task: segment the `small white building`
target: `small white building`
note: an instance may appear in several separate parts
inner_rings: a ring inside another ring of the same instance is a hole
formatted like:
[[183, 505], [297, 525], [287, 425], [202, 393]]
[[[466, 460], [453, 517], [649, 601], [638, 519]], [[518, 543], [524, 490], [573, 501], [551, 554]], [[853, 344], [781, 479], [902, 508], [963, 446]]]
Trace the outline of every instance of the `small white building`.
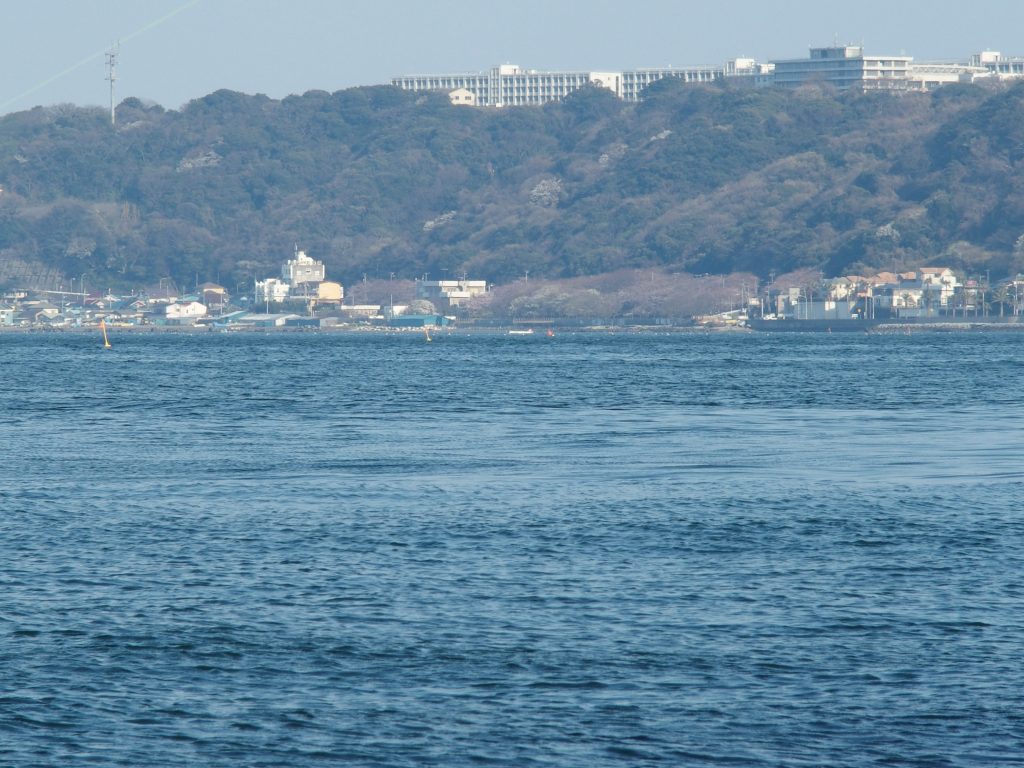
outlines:
[[448, 97], [450, 101], [453, 105], [476, 106], [477, 102], [476, 95], [471, 91], [465, 88], [458, 88], [449, 92]]
[[205, 316], [207, 313], [207, 307], [202, 303], [195, 301], [186, 301], [167, 305], [165, 309], [165, 314], [168, 319], [193, 319]]
[[473, 298], [487, 293], [487, 282], [482, 280], [463, 280], [418, 281], [416, 285], [416, 298], [430, 301], [440, 308], [451, 308], [463, 305]]
[[282, 302], [288, 298], [290, 286], [287, 282], [273, 278], [268, 278], [267, 280], [255, 282], [255, 299], [256, 303], [277, 303]]
[[919, 270], [923, 297], [929, 303], [937, 299], [939, 306], [947, 306], [954, 295], [959, 284], [955, 273], [950, 268], [934, 267], [926, 267]]
[[168, 304], [160, 307], [165, 322], [170, 325], [189, 325], [194, 323], [207, 314], [207, 306], [197, 301], [185, 301]]

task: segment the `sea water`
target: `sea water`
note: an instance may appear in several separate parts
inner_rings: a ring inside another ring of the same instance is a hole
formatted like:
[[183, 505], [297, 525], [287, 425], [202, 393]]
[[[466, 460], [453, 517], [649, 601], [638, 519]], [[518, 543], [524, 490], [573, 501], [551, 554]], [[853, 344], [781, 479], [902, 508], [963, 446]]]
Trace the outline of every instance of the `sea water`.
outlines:
[[117, 334], [110, 352], [93, 335], [0, 333], [0, 766], [637, 766], [984, 766], [1024, 764], [1024, 336], [1012, 333], [883, 335], [593, 334], [542, 336], [375, 334]]

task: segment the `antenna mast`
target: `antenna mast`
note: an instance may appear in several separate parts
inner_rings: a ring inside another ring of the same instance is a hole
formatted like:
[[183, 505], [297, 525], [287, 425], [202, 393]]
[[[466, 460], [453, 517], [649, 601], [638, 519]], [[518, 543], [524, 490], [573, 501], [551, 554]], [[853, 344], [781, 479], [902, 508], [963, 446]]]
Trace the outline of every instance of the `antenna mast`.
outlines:
[[115, 125], [115, 83], [117, 79], [116, 68], [119, 51], [119, 43], [106, 53], [106, 63], [108, 74], [105, 79], [109, 81], [110, 85], [110, 112], [111, 126]]

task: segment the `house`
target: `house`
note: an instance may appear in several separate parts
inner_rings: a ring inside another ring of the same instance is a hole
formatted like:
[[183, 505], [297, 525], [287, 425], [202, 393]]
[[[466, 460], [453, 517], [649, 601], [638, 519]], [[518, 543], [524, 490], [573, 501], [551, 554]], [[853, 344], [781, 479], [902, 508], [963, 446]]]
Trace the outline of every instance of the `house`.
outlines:
[[161, 280], [158, 286], [146, 289], [144, 293], [150, 304], [156, 304], [160, 303], [164, 304], [171, 303], [178, 300], [179, 292], [172, 284], [171, 280], [165, 278]]
[[157, 317], [156, 323], [170, 325], [191, 325], [207, 314], [207, 306], [197, 301], [171, 303], [161, 308], [162, 312]]
[[950, 268], [936, 267], [926, 267], [919, 270], [922, 289], [926, 302], [931, 303], [937, 300], [939, 306], [945, 307], [949, 305], [959, 284], [955, 274]]
[[14, 325], [15, 311], [14, 307], [4, 306], [0, 306], [0, 326], [10, 326]]
[[288, 298], [290, 287], [289, 283], [275, 278], [269, 278], [266, 280], [255, 282], [255, 293], [256, 303], [279, 303], [284, 301]]
[[333, 281], [324, 281], [317, 284], [316, 302], [319, 304], [341, 304], [344, 298], [344, 290], [341, 284]]
[[858, 283], [848, 277], [839, 277], [831, 280], [826, 283], [827, 293], [829, 299], [836, 300], [848, 299], [855, 291]]
[[61, 313], [59, 308], [47, 301], [43, 300], [30, 300], [22, 303], [19, 310], [15, 314], [15, 319], [25, 324], [39, 324], [43, 323], [52, 324], [60, 318]]
[[476, 106], [477, 102], [476, 95], [471, 91], [466, 88], [458, 88], [449, 92], [448, 97], [451, 103], [455, 105]]
[[228, 302], [229, 297], [225, 288], [217, 284], [211, 282], [207, 282], [200, 285], [198, 291], [198, 298], [211, 312], [215, 311], [219, 314]]

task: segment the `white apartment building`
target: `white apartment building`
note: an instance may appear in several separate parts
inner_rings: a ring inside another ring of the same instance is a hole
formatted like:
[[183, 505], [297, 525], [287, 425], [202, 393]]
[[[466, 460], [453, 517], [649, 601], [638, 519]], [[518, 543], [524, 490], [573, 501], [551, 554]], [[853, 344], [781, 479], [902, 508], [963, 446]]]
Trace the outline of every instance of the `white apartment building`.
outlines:
[[940, 62], [915, 64], [910, 56], [867, 56], [861, 46], [811, 47], [808, 58], [779, 60], [764, 65], [751, 58], [732, 58], [724, 66], [647, 68], [618, 71], [542, 72], [506, 63], [479, 73], [409, 75], [392, 79], [392, 85], [409, 91], [438, 91], [447, 93], [453, 104], [494, 107], [536, 105], [559, 101], [588, 84], [606, 88], [625, 101], [639, 102], [648, 85], [670, 77], [689, 83], [711, 83], [727, 77], [737, 85], [794, 87], [813, 82], [827, 83], [841, 90], [928, 90], [942, 85], [991, 77], [1003, 79], [1024, 77], [1024, 57], [1005, 57], [994, 51], [985, 51], [971, 57], [969, 62]]
[[968, 63], [950, 62], [926, 63], [912, 63], [910, 69], [910, 77], [916, 87], [922, 90], [928, 90], [943, 85], [954, 83], [972, 83], [994, 79], [1005, 80], [1024, 78], [1024, 57], [1005, 57], [995, 51], [985, 51], [972, 55]]
[[255, 282], [255, 299], [256, 303], [276, 303], [284, 301], [289, 296], [289, 283], [275, 278], [269, 278], [266, 280]]
[[710, 83], [724, 76], [724, 69], [715, 67], [695, 67], [686, 69], [664, 68], [640, 69], [622, 72], [622, 92], [618, 95], [626, 101], [637, 102], [642, 100], [644, 90], [653, 83], [668, 78], [681, 80], [687, 83]]
[[[394, 78], [392, 84], [404, 90], [419, 91], [431, 90], [448, 92], [465, 91], [472, 95], [472, 102], [479, 106], [503, 107], [508, 106], [539, 105], [559, 100], [590, 83], [612, 90], [618, 96], [622, 96], [622, 73], [576, 72], [539, 72], [535, 70], [525, 70], [514, 64], [502, 64], [484, 73], [413, 75]], [[460, 97], [460, 103], [467, 103], [463, 93]]]
[[821, 82], [830, 84], [840, 90], [905, 90], [911, 87], [909, 72], [912, 56], [865, 56], [862, 46], [836, 46], [810, 49], [809, 59], [774, 60], [774, 85], [793, 89], [807, 83]]
[[325, 268], [323, 262], [311, 258], [303, 251], [296, 247], [294, 259], [286, 261], [282, 268], [282, 277], [293, 289], [304, 283], [319, 283], [325, 279]]
[[[525, 69], [513, 64], [503, 64], [483, 73], [409, 75], [392, 79], [392, 85], [410, 91], [442, 91], [451, 94], [458, 92], [458, 103], [492, 107], [538, 105], [562, 100], [571, 93], [589, 84], [606, 88], [625, 101], [639, 101], [645, 88], [652, 83], [665, 78], [677, 78], [689, 83], [710, 83], [726, 75], [728, 67], [653, 68], [624, 71], [599, 71], [547, 72]], [[755, 61], [748, 59], [737, 59], [732, 61], [732, 75], [753, 75], [760, 72]]]
[[989, 75], [988, 70], [982, 67], [956, 63], [911, 63], [908, 74], [913, 89], [926, 91], [945, 85], [963, 82], [973, 82], [974, 79]]

